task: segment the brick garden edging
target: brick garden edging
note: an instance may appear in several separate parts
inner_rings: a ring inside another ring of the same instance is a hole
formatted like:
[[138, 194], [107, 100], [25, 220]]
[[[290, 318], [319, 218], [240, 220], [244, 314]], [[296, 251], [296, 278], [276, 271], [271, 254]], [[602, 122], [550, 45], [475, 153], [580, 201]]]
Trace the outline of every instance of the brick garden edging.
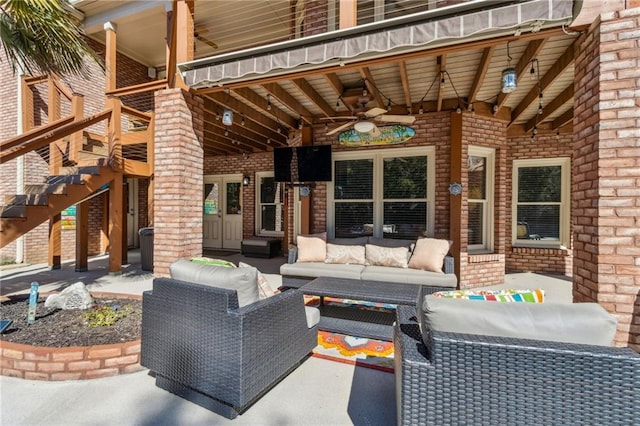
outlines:
[[[0, 341], [0, 375], [35, 380], [55, 381], [93, 379], [137, 372], [145, 369], [140, 364], [141, 339], [133, 341], [106, 345], [66, 347], [57, 348], [36, 346]], [[140, 295], [134, 295], [107, 293], [91, 293], [94, 298], [110, 297], [117, 298], [142, 299]]]

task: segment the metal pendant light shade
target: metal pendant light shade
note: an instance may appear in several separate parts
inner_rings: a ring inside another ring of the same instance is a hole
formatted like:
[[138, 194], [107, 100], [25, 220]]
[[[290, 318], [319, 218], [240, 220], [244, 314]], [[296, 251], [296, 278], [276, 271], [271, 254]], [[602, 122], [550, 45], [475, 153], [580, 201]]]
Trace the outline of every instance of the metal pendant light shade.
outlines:
[[517, 77], [515, 68], [511, 67], [502, 70], [502, 93], [510, 93], [516, 90], [517, 86]]

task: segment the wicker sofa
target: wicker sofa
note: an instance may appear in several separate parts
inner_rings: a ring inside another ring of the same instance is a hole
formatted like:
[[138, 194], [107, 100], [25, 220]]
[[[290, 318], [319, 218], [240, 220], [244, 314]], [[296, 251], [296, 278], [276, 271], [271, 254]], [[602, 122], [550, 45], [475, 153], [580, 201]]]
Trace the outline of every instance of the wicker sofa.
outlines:
[[[445, 287], [454, 288], [458, 285], [454, 269], [454, 259], [450, 256], [445, 256], [442, 265], [442, 270], [438, 272], [404, 267], [386, 266], [349, 263], [351, 264], [335, 263], [326, 261], [299, 261], [299, 248], [294, 246], [289, 250], [287, 263], [280, 266], [280, 274], [282, 278], [282, 286], [289, 288], [299, 288], [315, 278], [322, 277], [349, 279], [358, 279], [387, 282], [391, 284], [396, 283], [423, 285], [435, 287]], [[370, 237], [357, 237], [355, 238], [342, 238], [330, 239], [325, 242], [337, 246], [360, 246], [364, 247], [368, 244], [383, 247], [393, 248], [414, 246], [416, 241], [403, 239], [386, 239]]]
[[[423, 326], [422, 331], [418, 320], [421, 316], [415, 307], [401, 306], [397, 308], [397, 320], [394, 333], [396, 389], [398, 425], [500, 424], [517, 425], [541, 424], [550, 425], [635, 425], [640, 415], [640, 355], [628, 348], [618, 348], [577, 343], [439, 331]], [[594, 325], [600, 319], [598, 314], [583, 321], [589, 323], [583, 333], [585, 338], [610, 325]], [[507, 305], [499, 302], [466, 302], [473, 303]], [[568, 336], [576, 336], [576, 329], [568, 329]], [[567, 304], [567, 309], [578, 308]]]
[[[143, 293], [142, 341], [141, 364], [156, 374], [156, 385], [228, 418], [233, 418], [244, 411], [303, 361], [317, 344], [317, 325], [309, 325], [302, 294], [296, 290], [276, 294], [266, 299], [255, 301], [242, 306], [247, 297], [241, 290], [213, 287], [221, 281], [212, 278], [211, 286], [169, 278], [155, 278], [152, 290]], [[238, 281], [255, 282], [257, 275], [255, 268], [222, 268], [224, 284], [231, 285]], [[199, 278], [204, 279], [211, 276], [208, 268], [217, 268], [209, 265], [194, 265], [202, 273]]]

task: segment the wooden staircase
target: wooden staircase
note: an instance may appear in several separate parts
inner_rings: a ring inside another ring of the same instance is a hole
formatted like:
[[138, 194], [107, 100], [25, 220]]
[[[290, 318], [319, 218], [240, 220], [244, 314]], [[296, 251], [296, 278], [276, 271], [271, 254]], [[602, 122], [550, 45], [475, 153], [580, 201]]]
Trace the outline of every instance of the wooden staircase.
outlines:
[[81, 202], [108, 189], [109, 182], [114, 179], [114, 171], [109, 167], [101, 165], [94, 166], [72, 167], [64, 168], [65, 174], [49, 176], [44, 184], [25, 185], [25, 194], [6, 196], [3, 204], [0, 208], [0, 233], [1, 239], [0, 248], [5, 246], [50, 218], [60, 214], [64, 209]]

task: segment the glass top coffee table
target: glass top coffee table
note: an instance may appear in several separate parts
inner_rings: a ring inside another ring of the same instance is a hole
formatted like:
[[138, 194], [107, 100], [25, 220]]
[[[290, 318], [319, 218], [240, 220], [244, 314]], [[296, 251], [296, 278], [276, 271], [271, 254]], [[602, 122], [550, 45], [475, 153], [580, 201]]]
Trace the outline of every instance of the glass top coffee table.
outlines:
[[[320, 308], [321, 317], [319, 325], [319, 329], [343, 334], [389, 341], [393, 341], [393, 324], [396, 314], [392, 311], [382, 311], [363, 309], [352, 306], [338, 306], [324, 304], [324, 296], [361, 301], [365, 301], [398, 305], [416, 305], [420, 285], [395, 283], [365, 280], [360, 280], [325, 277], [319, 277], [302, 286], [301, 290], [304, 294], [320, 296]], [[448, 288], [426, 286], [429, 292], [451, 290]]]

